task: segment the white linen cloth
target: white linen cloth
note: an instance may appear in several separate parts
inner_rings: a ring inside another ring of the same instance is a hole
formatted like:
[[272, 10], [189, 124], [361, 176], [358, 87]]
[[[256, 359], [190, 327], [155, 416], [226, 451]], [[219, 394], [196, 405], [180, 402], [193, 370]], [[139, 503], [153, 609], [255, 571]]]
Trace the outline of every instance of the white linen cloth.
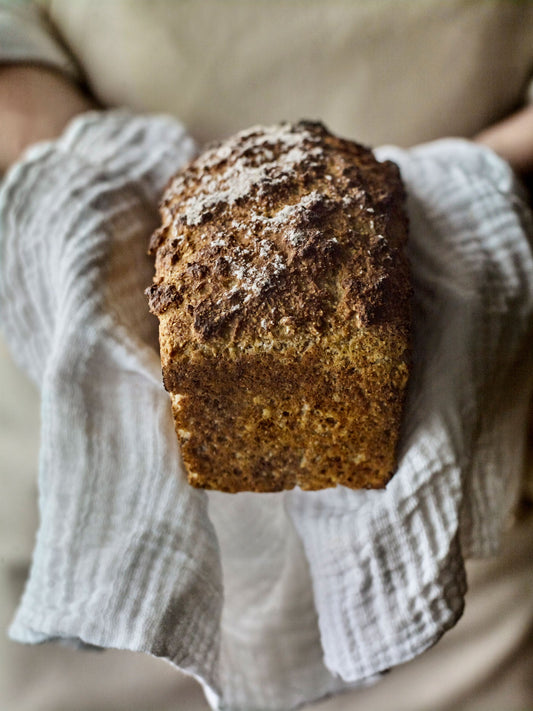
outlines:
[[240, 711], [287, 709], [375, 678], [381, 671], [419, 655], [457, 621], [462, 611], [465, 588], [464, 557], [494, 554], [520, 488], [527, 404], [531, 388], [531, 320], [533, 304], [533, 262], [528, 238], [532, 226], [508, 167], [490, 152], [464, 141], [446, 140], [408, 150], [381, 148], [377, 155], [397, 161], [407, 187], [411, 232], [409, 252], [414, 276], [415, 356], [398, 471], [385, 492], [345, 490], [229, 495], [192, 490], [185, 481], [156, 349], [155, 319], [148, 314], [143, 289], [150, 281], [153, 267], [145, 254], [148, 236], [157, 223], [157, 203], [168, 177], [195, 152], [193, 143], [174, 119], [111, 112], [88, 114], [75, 120], [59, 140], [32, 148], [6, 178], [0, 197], [0, 314], [3, 331], [16, 359], [41, 388], [40, 521], [30, 577], [9, 634], [16, 640], [32, 643], [61, 639], [81, 644], [141, 651], [165, 658], [202, 681], [212, 708]]

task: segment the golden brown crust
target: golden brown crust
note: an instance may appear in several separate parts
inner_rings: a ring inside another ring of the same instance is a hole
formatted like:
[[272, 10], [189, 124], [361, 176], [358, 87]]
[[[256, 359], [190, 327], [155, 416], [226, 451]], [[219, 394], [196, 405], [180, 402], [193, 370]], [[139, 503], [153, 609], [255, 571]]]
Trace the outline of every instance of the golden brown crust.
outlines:
[[383, 487], [395, 469], [395, 454], [409, 368], [410, 300], [409, 272], [404, 250], [407, 234], [403, 187], [397, 167], [391, 162], [379, 163], [367, 148], [331, 135], [321, 124], [302, 122], [248, 130], [210, 149], [180, 172], [170, 183], [161, 206], [162, 225], [152, 237], [151, 250], [157, 260], [154, 283], [147, 291], [152, 312], [159, 316], [161, 354], [165, 386], [171, 395], [176, 428], [191, 485], [228, 491], [276, 491], [297, 485], [308, 490], [341, 484], [353, 487]]

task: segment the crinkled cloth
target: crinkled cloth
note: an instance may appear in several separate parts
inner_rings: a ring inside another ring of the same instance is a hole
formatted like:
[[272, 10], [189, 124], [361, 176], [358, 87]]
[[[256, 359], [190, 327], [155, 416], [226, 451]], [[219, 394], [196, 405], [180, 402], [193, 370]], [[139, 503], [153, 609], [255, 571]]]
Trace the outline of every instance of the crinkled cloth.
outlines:
[[156, 320], [148, 313], [143, 290], [151, 282], [152, 264], [145, 254], [149, 237], [158, 220], [157, 204], [167, 179], [194, 154], [194, 144], [176, 120], [111, 112], [78, 117], [57, 141], [33, 147], [6, 177], [1, 194], [0, 312], [3, 331], [15, 358], [41, 388], [40, 521], [30, 576], [9, 634], [27, 644], [60, 639], [87, 645], [143, 651], [164, 658], [201, 680], [213, 708], [236, 711], [283, 710], [377, 678], [380, 673], [423, 652], [457, 621], [464, 606], [464, 557], [494, 555], [520, 489], [527, 403], [530, 391], [533, 261], [527, 235], [532, 227], [508, 166], [487, 150], [462, 140], [445, 140], [407, 150], [382, 148], [377, 155], [398, 162], [407, 188], [411, 231], [409, 251], [414, 278], [415, 352], [398, 471], [385, 491], [336, 490], [234, 495], [196, 491], [186, 484], [157, 352]]

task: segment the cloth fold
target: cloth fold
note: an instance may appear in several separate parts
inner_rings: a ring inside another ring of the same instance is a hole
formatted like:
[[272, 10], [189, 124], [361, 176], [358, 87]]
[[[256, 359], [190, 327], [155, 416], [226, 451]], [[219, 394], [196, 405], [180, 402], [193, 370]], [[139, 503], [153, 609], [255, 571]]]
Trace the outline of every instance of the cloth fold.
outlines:
[[157, 204], [166, 181], [196, 150], [176, 120], [118, 112], [90, 113], [75, 120], [57, 141], [33, 147], [5, 179], [0, 198], [0, 314], [2, 329], [16, 359], [42, 391], [42, 437], [39, 478], [41, 519], [30, 577], [9, 634], [16, 640], [32, 643], [61, 638], [92, 645], [141, 651], [165, 658], [202, 681], [212, 708], [240, 711], [288, 709], [379, 677], [380, 672], [420, 654], [458, 620], [465, 601], [464, 557], [494, 554], [519, 492], [527, 408], [531, 385], [531, 327], [533, 292], [530, 218], [508, 167], [489, 151], [462, 140], [440, 141], [406, 151], [391, 147], [380, 148], [377, 156], [397, 161], [406, 185], [411, 226], [410, 252], [414, 281], [415, 352], [398, 471], [384, 492], [346, 490], [231, 495], [191, 490], [184, 477], [166, 393], [161, 384], [155, 321], [148, 313], [142, 290], [151, 280], [152, 266], [145, 254], [148, 237], [157, 223]]
[[5, 64], [26, 63], [43, 65], [67, 75], [72, 79], [78, 82], [82, 82], [82, 74], [74, 60], [60, 40], [45, 14], [38, 6], [29, 0], [0, 0], [0, 63]]

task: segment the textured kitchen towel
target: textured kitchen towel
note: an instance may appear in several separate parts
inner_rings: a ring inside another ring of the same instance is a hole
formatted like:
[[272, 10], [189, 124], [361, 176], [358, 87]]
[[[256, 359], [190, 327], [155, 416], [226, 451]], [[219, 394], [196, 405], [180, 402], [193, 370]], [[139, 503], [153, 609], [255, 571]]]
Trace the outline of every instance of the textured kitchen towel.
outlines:
[[15, 358], [41, 388], [40, 522], [29, 580], [9, 633], [16, 640], [31, 643], [60, 639], [81, 644], [137, 650], [163, 657], [200, 679], [214, 708], [236, 711], [283, 710], [376, 678], [383, 670], [419, 655], [459, 619], [465, 594], [464, 557], [494, 554], [519, 491], [527, 404], [530, 388], [533, 263], [528, 237], [531, 226], [508, 167], [488, 151], [465, 141], [446, 140], [408, 150], [381, 148], [377, 155], [397, 161], [407, 187], [411, 234], [409, 251], [414, 277], [415, 353], [398, 472], [385, 491], [334, 491], [231, 495], [193, 490], [185, 481], [157, 355], [156, 320], [148, 314], [143, 290], [150, 282], [153, 268], [145, 253], [149, 235], [157, 223], [157, 203], [167, 179], [194, 153], [194, 145], [174, 119], [105, 111], [77, 118], [57, 141], [33, 147], [6, 177], [0, 197], [0, 314], [3, 332]]

